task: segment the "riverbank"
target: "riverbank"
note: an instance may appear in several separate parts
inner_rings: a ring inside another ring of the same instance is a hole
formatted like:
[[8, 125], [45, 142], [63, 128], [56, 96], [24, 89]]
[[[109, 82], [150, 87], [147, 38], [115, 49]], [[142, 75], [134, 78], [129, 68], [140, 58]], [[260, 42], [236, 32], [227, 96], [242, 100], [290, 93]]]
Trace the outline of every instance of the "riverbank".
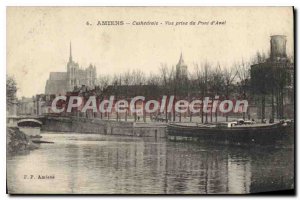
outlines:
[[7, 154], [14, 154], [27, 152], [34, 149], [38, 148], [38, 145], [33, 143], [29, 137], [24, 133], [21, 131], [20, 131], [18, 127], [7, 127], [7, 138], [6, 142], [7, 150]]

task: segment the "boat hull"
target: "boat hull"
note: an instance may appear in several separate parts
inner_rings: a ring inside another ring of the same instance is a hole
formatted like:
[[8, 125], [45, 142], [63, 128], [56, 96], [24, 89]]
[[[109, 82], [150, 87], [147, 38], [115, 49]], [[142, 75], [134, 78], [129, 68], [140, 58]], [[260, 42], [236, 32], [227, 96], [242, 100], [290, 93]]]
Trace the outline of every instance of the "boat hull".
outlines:
[[242, 144], [273, 144], [283, 142], [289, 142], [289, 143], [293, 141], [293, 125], [283, 126], [280, 124], [276, 124], [268, 126], [247, 127], [225, 128], [207, 127], [187, 126], [171, 124], [167, 127], [168, 138], [175, 141], [182, 140], [205, 141], [225, 143]]

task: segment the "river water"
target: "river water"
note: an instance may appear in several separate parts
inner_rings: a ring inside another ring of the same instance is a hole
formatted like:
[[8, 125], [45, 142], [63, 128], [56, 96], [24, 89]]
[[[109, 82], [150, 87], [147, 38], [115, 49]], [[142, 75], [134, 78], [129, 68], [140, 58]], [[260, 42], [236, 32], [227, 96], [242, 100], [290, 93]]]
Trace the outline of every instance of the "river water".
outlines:
[[7, 156], [7, 184], [9, 193], [53, 193], [58, 194], [62, 193], [101, 194], [174, 194], [235, 194], [290, 189], [294, 188], [294, 150], [293, 145], [282, 145], [274, 147], [247, 147], [203, 144], [187, 142], [172, 142], [162, 139], [114, 136], [90, 134], [68, 134], [43, 132], [43, 140], [51, 141], [55, 144], [41, 144], [40, 148], [25, 155]]

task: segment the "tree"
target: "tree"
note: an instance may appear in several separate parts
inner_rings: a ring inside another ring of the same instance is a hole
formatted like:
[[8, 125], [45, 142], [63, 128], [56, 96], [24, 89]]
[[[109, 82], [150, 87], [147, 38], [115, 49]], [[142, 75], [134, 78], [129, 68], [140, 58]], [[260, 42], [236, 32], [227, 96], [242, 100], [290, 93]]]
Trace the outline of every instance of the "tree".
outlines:
[[[219, 64], [212, 70], [212, 73], [210, 75], [210, 84], [211, 96], [213, 102], [215, 97], [215, 96], [219, 96], [225, 89], [224, 88], [224, 77], [223, 77], [221, 68]], [[216, 110], [215, 113], [215, 120], [217, 123], [218, 114], [218, 110]], [[211, 114], [211, 123], [212, 121], [212, 112]]]
[[257, 51], [255, 55], [251, 60], [251, 64], [254, 65], [252, 64], [257, 64], [261, 63], [266, 62], [267, 58], [266, 54], [263, 52], [262, 53], [258, 51]]
[[[250, 89], [249, 81], [250, 79], [250, 63], [244, 62], [244, 60], [241, 61], [243, 62], [235, 64], [235, 66], [237, 73], [237, 78], [238, 84], [237, 82], [238, 89], [239, 94], [241, 94], [242, 99], [246, 99], [249, 98], [250, 94], [249, 95]], [[243, 118], [245, 121], [245, 114], [243, 111]]]
[[[203, 63], [205, 64], [201, 66], [201, 69], [198, 64], [195, 64], [195, 72], [197, 85], [199, 90], [202, 97], [202, 101], [203, 101], [204, 97], [206, 97], [208, 90], [208, 79], [209, 69], [210, 65], [206, 62], [207, 63]], [[203, 103], [202, 103], [201, 116], [201, 122], [204, 123], [204, 116], [203, 107]], [[205, 119], [205, 123], [207, 123], [207, 114], [206, 112]]]
[[[160, 71], [161, 82], [163, 89], [162, 91], [168, 96], [170, 95], [172, 91], [173, 81], [174, 72], [173, 68], [171, 69], [168, 68], [166, 64], [161, 64]], [[169, 118], [168, 116], [169, 112], [168, 114], [167, 106], [165, 106], [165, 119], [167, 122]]]
[[[230, 98], [230, 94], [233, 90], [233, 84], [237, 75], [237, 72], [235, 68], [231, 67], [232, 68], [224, 68], [223, 73], [224, 80], [225, 86], [225, 95], [226, 99], [229, 99]], [[228, 114], [226, 114], [226, 123], [228, 120]]]
[[97, 81], [97, 85], [100, 91], [104, 91], [108, 86], [110, 83], [110, 79], [111, 79], [109, 75], [101, 75], [103, 76], [99, 76]]
[[6, 78], [6, 100], [7, 106], [11, 106], [15, 104], [17, 88], [17, 85], [15, 79], [11, 76], [7, 75]]
[[[98, 97], [100, 101], [99, 103], [103, 101], [104, 100], [107, 89], [110, 83], [110, 76], [108, 75], [102, 75], [104, 76], [99, 76], [99, 77], [97, 81], [97, 86], [95, 87], [97, 99]], [[102, 120], [103, 116], [103, 115], [101, 111], [100, 112], [100, 117]]]

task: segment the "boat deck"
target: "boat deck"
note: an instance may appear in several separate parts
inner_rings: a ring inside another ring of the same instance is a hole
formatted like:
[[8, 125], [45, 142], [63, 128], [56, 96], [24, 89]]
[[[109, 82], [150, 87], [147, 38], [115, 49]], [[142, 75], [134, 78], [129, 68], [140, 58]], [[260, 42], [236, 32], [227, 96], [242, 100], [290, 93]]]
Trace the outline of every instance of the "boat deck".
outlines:
[[[171, 123], [170, 125], [180, 126], [185, 127], [208, 127], [206, 128], [212, 127], [216, 127], [216, 123], [210, 124], [191, 123]], [[273, 125], [277, 125], [281, 123], [278, 122], [274, 122], [276, 123], [260, 123], [250, 124], [236, 125], [233, 127], [265, 127]], [[227, 122], [219, 122], [221, 123], [217, 123], [220, 124], [225, 123]]]

